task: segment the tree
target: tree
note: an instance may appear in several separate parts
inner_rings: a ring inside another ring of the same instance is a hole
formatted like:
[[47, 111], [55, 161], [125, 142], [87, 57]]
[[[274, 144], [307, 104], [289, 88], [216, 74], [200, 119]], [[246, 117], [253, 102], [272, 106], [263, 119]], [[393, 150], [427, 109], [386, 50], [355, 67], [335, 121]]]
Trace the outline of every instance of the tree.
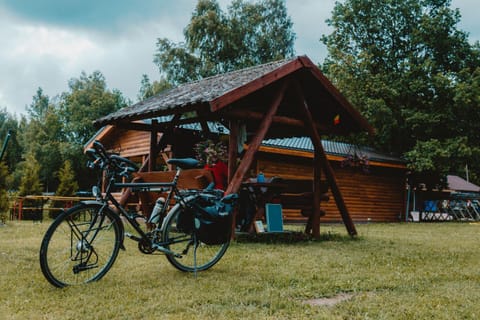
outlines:
[[478, 152], [478, 124], [470, 126], [471, 120], [480, 118], [480, 110], [468, 96], [466, 88], [474, 90], [471, 95], [478, 97], [480, 93], [477, 85], [480, 62], [479, 44], [469, 45], [467, 34], [456, 27], [460, 19], [459, 11], [450, 9], [451, 0], [383, 0], [373, 3], [368, 0], [347, 0], [343, 3], [336, 2], [332, 16], [327, 22], [334, 29], [331, 34], [322, 38], [328, 49], [328, 56], [323, 66], [326, 73], [354, 105], [358, 107], [377, 130], [376, 146], [390, 152], [406, 156], [412, 169], [440, 177], [446, 173], [458, 173]]
[[[71, 162], [68, 160], [66, 160], [63, 165], [58, 172], [58, 178], [60, 182], [55, 194], [57, 196], [74, 196], [79, 188], [75, 174], [73, 170]], [[64, 201], [54, 201], [51, 206], [55, 208], [60, 208], [66, 205]], [[50, 212], [50, 217], [55, 219], [58, 215], [58, 212]]]
[[78, 190], [78, 184], [75, 178], [75, 174], [72, 167], [71, 163], [67, 160], [59, 171], [58, 176], [60, 183], [56, 191], [56, 195], [61, 196], [73, 196]]
[[0, 163], [0, 224], [5, 223], [6, 218], [7, 216], [7, 212], [9, 208], [9, 201], [6, 188], [5, 189], [8, 172], [6, 165], [3, 161], [1, 162]]
[[38, 162], [35, 158], [33, 154], [27, 154], [26, 160], [22, 163], [23, 171], [22, 169], [23, 174], [21, 178], [19, 190], [19, 196], [34, 195], [38, 195], [42, 193], [42, 186], [39, 178], [40, 170], [40, 166]]
[[234, 70], [293, 56], [295, 35], [292, 30], [293, 23], [287, 13], [284, 0], [264, 0], [253, 3], [243, 0], [234, 0], [228, 9], [228, 13], [223, 12], [216, 0], [199, 0], [190, 20], [184, 31], [185, 43], [176, 44], [166, 39], [157, 39], [157, 50], [154, 61], [169, 82], [175, 85]]
[[16, 117], [8, 113], [6, 109], [2, 109], [4, 110], [0, 110], [0, 135], [1, 147], [5, 141], [8, 132], [10, 132], [10, 138], [3, 159], [6, 165], [9, 172], [13, 172], [20, 161], [23, 150], [22, 146], [20, 144], [18, 134], [23, 131], [20, 128], [20, 124]]
[[141, 101], [145, 100], [160, 93], [161, 92], [170, 88], [171, 88], [171, 85], [167, 80], [163, 79], [151, 83], [149, 78], [145, 73], [142, 77], [140, 90], [137, 96], [138, 100]]
[[74, 144], [83, 146], [94, 134], [96, 130], [93, 126], [93, 121], [101, 117], [111, 113], [125, 106], [129, 103], [118, 90], [108, 90], [106, 82], [104, 77], [100, 71], [96, 71], [87, 76], [83, 71], [78, 79], [74, 78], [69, 81], [69, 87], [70, 91], [62, 94], [60, 101], [60, 112], [61, 118], [64, 123], [67, 141]]
[[130, 103], [118, 90], [109, 90], [104, 77], [101, 72], [97, 71], [87, 76], [83, 71], [79, 78], [74, 78], [69, 81], [69, 92], [62, 93], [59, 104], [59, 109], [60, 119], [64, 125], [65, 139], [66, 143], [62, 148], [62, 160], [69, 160], [73, 165], [78, 178], [78, 182], [81, 188], [86, 188], [91, 186], [94, 179], [90, 171], [85, 168], [85, 164], [87, 160], [83, 153], [83, 147], [88, 140], [95, 134], [97, 129], [93, 125], [93, 121], [101, 117], [111, 113], [125, 106]]
[[64, 150], [65, 140], [63, 127], [58, 110], [55, 105], [50, 102], [50, 98], [44, 94], [40, 87], [33, 99], [32, 104], [26, 109], [30, 120], [24, 131], [23, 130], [25, 152], [34, 154], [35, 158], [38, 162], [40, 166], [40, 179], [47, 192], [55, 189], [58, 184], [58, 179], [54, 179], [54, 174], [63, 163], [62, 150]]

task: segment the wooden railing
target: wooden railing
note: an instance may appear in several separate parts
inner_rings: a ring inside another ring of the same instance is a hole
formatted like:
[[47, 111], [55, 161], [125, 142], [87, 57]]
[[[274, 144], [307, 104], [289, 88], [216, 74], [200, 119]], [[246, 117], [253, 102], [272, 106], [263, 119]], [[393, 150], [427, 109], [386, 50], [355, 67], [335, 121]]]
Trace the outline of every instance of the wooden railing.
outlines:
[[[37, 196], [31, 195], [30, 196], [16, 197], [12, 200], [12, 204], [10, 208], [10, 220], [25, 220], [23, 219], [42, 221], [45, 213], [49, 215], [51, 211], [55, 215], [81, 201], [95, 199], [92, 197], [71, 197], [63, 196], [41, 195]], [[56, 203], [55, 207], [49, 205]], [[63, 206], [58, 206], [59, 202]]]

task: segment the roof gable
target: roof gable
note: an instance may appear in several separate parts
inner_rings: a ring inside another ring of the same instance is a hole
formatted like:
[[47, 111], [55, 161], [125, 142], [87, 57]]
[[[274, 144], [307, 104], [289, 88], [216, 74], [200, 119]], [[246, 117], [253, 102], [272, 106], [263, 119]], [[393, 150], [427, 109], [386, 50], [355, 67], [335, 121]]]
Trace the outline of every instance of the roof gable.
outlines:
[[[138, 120], [149, 119], [172, 114], [180, 115], [195, 110], [198, 116], [206, 120], [219, 119], [227, 121], [233, 119], [247, 123], [251, 132], [255, 132], [272, 100], [281, 92], [283, 97], [274, 120], [267, 134], [267, 138], [306, 136], [304, 113], [300, 109], [306, 107], [299, 103], [298, 95], [301, 94], [303, 100], [311, 112], [315, 125], [321, 133], [347, 134], [353, 132], [366, 131], [373, 133], [373, 129], [360, 114], [341, 94], [322, 73], [318, 67], [307, 57], [295, 57], [214, 76], [190, 83], [184, 84], [143, 101], [122, 109], [96, 121], [97, 127], [109, 124], [123, 124]], [[182, 119], [184, 124], [190, 119]]]

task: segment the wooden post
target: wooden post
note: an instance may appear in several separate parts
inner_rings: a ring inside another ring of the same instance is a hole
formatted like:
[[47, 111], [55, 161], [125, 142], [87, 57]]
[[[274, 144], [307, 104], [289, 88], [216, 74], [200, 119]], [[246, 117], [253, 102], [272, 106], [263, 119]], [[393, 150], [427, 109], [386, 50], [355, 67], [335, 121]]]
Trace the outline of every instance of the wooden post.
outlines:
[[158, 150], [158, 140], [157, 136], [158, 136], [157, 126], [158, 122], [156, 119], [152, 119], [152, 124], [151, 122], [152, 127], [150, 141], [149, 161], [148, 166], [148, 171], [154, 171], [156, 163], [156, 161]]
[[228, 163], [228, 182], [229, 184], [232, 179], [236, 169], [236, 164], [238, 156], [238, 141], [239, 125], [238, 121], [234, 120], [231, 120], [229, 126], [230, 136], [229, 134]]
[[320, 234], [320, 225], [321, 207], [320, 209], [322, 191], [321, 188], [321, 162], [320, 151], [315, 147], [314, 154], [313, 165], [314, 169], [313, 192], [313, 196], [311, 224], [311, 232], [314, 237], [319, 238]]
[[[300, 110], [301, 110], [305, 118], [305, 124], [311, 135], [311, 139], [315, 149], [315, 155], [318, 159], [316, 162], [318, 161], [324, 171], [331, 190], [336, 202], [336, 204], [341, 214], [344, 223], [349, 235], [353, 236], [358, 235], [354, 225], [337, 184], [335, 175], [333, 170], [329, 163], [322, 145], [320, 136], [314, 124], [313, 118], [305, 101], [299, 83], [295, 81], [295, 86]], [[318, 214], [318, 220], [320, 216], [319, 204], [317, 213], [317, 208], [315, 205], [314, 208], [314, 219], [317, 219], [315, 215]], [[319, 226], [318, 229], [318, 234], [316, 234], [315, 225], [312, 231], [314, 237], [319, 237]]]
[[285, 81], [272, 102], [265, 116], [261, 122], [256, 134], [250, 143], [248, 149], [245, 153], [240, 164], [237, 169], [230, 182], [225, 193], [227, 194], [234, 193], [238, 192], [245, 175], [250, 167], [253, 161], [255, 155], [259, 148], [261, 143], [265, 137], [269, 129], [272, 122], [273, 117], [277, 111], [280, 104], [283, 99], [284, 95], [287, 85], [290, 81]]

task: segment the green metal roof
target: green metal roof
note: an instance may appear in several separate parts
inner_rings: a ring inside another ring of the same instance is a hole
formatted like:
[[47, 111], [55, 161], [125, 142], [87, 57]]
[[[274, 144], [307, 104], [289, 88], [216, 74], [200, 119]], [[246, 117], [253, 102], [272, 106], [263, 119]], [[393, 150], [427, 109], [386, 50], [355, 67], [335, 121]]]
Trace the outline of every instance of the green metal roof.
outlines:
[[[355, 145], [346, 143], [327, 140], [322, 140], [322, 145], [328, 155], [345, 156], [357, 154], [356, 155], [360, 157], [365, 155], [369, 160], [383, 162], [405, 163], [405, 161], [398, 157], [381, 153], [369, 147]], [[313, 152], [314, 148], [310, 138], [308, 137], [291, 137], [293, 138], [273, 139], [265, 140], [262, 142], [262, 146], [266, 146], [300, 151]]]

